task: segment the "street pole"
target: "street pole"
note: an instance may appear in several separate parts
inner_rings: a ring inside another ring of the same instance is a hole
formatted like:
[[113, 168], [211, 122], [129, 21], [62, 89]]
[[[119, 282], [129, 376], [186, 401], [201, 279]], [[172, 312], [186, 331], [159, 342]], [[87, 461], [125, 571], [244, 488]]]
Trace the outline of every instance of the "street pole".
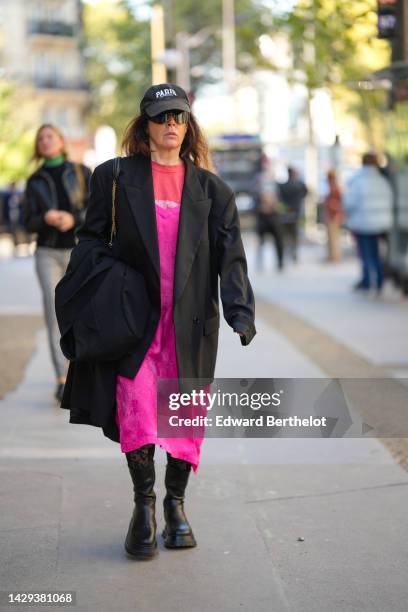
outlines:
[[190, 56], [189, 58], [190, 51], [189, 38], [192, 38], [185, 32], [178, 32], [176, 35], [176, 48], [179, 54], [179, 62], [176, 68], [176, 78], [177, 84], [181, 86], [186, 92], [190, 92], [191, 87], [190, 68]]
[[[307, 107], [308, 135], [306, 147], [305, 164], [305, 176], [309, 191], [305, 205], [306, 227], [315, 225], [314, 207], [318, 192], [319, 177], [318, 154], [312, 109], [312, 104], [314, 92], [307, 83]], [[317, 69], [316, 46], [316, 0], [312, 1], [312, 16], [306, 28], [304, 39], [304, 58], [306, 65], [312, 66], [314, 71]]]
[[235, 45], [235, 25], [234, 4], [234, 0], [223, 0], [223, 65], [224, 73], [230, 86], [233, 86], [236, 66], [235, 63], [235, 56], [236, 52]]
[[228, 88], [228, 92], [231, 97], [233, 108], [233, 123], [235, 129], [237, 122], [235, 91], [236, 55], [235, 40], [235, 21], [234, 0], [223, 0], [223, 38], [223, 51], [222, 55], [223, 59], [223, 68], [225, 80]]
[[152, 7], [151, 18], [151, 48], [152, 70], [152, 85], [165, 83], [167, 79], [166, 68], [165, 64], [159, 59], [164, 56], [165, 48], [164, 17], [163, 7], [157, 4]]
[[187, 32], [178, 32], [176, 35], [176, 49], [178, 59], [176, 69], [176, 78], [177, 84], [184, 88], [187, 92], [191, 92], [191, 77], [190, 54], [190, 49], [199, 47], [214, 33], [215, 29], [213, 26], [206, 26], [190, 36]]

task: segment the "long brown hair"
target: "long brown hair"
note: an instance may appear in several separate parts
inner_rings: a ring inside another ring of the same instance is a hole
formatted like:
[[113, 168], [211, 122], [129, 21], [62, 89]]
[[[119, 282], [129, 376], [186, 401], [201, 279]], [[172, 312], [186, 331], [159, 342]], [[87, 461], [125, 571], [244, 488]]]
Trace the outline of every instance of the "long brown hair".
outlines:
[[34, 141], [34, 152], [32, 158], [32, 160], [37, 162], [42, 161], [43, 157], [39, 150], [39, 141], [40, 135], [43, 129], [48, 128], [52, 130], [61, 138], [63, 145], [62, 153], [67, 160], [68, 154], [66, 148], [66, 143], [65, 138], [62, 132], [58, 127], [53, 124], [49, 123], [43, 123], [37, 130]]
[[[196, 119], [192, 113], [190, 113], [186, 133], [180, 149], [180, 156], [192, 160], [195, 166], [204, 168], [213, 171], [214, 168], [209, 151], [208, 144]], [[148, 118], [146, 114], [140, 114], [131, 120], [125, 131], [122, 142], [122, 148], [127, 155], [141, 154], [149, 157], [151, 153], [147, 128], [148, 122]]]

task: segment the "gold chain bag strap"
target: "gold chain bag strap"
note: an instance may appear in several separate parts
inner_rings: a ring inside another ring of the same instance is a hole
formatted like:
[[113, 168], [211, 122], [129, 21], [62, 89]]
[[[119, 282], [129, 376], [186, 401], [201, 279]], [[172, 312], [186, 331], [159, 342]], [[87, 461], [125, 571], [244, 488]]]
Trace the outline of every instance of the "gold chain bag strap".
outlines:
[[83, 207], [85, 198], [86, 191], [85, 178], [80, 164], [75, 163], [74, 166], [74, 170], [76, 178], [78, 183], [80, 195], [80, 200], [79, 204]]
[[120, 157], [116, 157], [113, 162], [113, 168], [112, 191], [112, 224], [111, 229], [110, 242], [108, 243], [109, 247], [112, 247], [113, 241], [113, 236], [116, 236], [116, 210], [115, 206], [116, 196], [117, 181], [120, 170]]

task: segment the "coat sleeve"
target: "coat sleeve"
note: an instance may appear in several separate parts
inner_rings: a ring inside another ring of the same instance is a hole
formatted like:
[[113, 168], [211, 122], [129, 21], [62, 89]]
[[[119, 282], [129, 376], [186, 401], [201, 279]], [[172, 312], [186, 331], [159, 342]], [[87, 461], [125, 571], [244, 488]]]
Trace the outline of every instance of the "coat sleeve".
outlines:
[[76, 234], [79, 241], [96, 239], [105, 243], [109, 242], [110, 238], [111, 224], [112, 215], [111, 210], [112, 203], [111, 198], [111, 192], [106, 178], [109, 173], [107, 166], [108, 162], [105, 163], [95, 168], [90, 179], [89, 194], [89, 200], [86, 209], [85, 219], [83, 224], [79, 229]]
[[39, 205], [36, 196], [32, 189], [31, 184], [29, 179], [24, 193], [22, 202], [23, 222], [25, 229], [29, 232], [37, 233], [48, 225], [44, 220], [44, 212]]
[[242, 346], [250, 343], [256, 333], [254, 322], [255, 312], [254, 294], [247, 275], [247, 263], [241, 237], [239, 218], [234, 196], [232, 193], [221, 215], [218, 219], [217, 234], [217, 259], [218, 273], [220, 277], [220, 288], [224, 317], [228, 324], [237, 332], [244, 333], [240, 338]]

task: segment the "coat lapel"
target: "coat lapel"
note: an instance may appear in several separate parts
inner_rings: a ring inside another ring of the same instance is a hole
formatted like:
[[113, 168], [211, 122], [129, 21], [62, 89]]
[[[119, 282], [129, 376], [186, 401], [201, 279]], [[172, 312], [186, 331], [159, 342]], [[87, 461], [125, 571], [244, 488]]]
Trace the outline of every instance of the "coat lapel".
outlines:
[[129, 204], [143, 242], [158, 278], [160, 278], [160, 265], [158, 241], [158, 235], [155, 209], [153, 185], [150, 158], [141, 156], [136, 158], [126, 158], [131, 162], [129, 176], [125, 177], [126, 183], [124, 186]]
[[181, 296], [189, 275], [202, 235], [206, 220], [208, 216], [211, 204], [211, 199], [206, 199], [197, 176], [197, 171], [194, 165], [191, 161], [187, 160], [185, 164], [185, 174], [181, 205], [178, 233], [174, 277], [174, 289], [173, 300], [175, 304]]
[[[173, 298], [175, 304], [181, 296], [189, 275], [202, 235], [206, 220], [208, 216], [212, 200], [206, 199], [199, 181], [196, 168], [190, 160], [185, 160], [185, 173], [178, 230], [174, 276], [174, 289]], [[152, 175], [150, 158], [140, 156], [132, 158], [126, 158], [126, 162], [131, 162], [129, 174], [125, 173], [124, 186], [131, 210], [148, 254], [158, 278], [160, 278], [160, 260]]]

